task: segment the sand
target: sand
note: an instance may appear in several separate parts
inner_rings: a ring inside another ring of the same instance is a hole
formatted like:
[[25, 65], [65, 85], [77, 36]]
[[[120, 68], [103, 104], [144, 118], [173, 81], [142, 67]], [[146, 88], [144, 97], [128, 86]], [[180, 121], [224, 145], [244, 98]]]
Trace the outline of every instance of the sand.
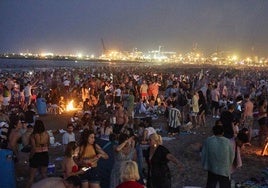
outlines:
[[[208, 126], [192, 130], [192, 134], [181, 134], [173, 139], [164, 140], [164, 145], [182, 162], [184, 167], [180, 172], [173, 163], [169, 163], [172, 174], [172, 188], [180, 188], [184, 186], [192, 186], [205, 187], [207, 173], [201, 168], [200, 147], [205, 138], [206, 138], [212, 134], [211, 128], [215, 120], [208, 116], [207, 124]], [[266, 167], [268, 167], [268, 157], [260, 155], [262, 147], [258, 147], [257, 141], [258, 137], [252, 139], [252, 145], [245, 147], [242, 151], [242, 156], [243, 166], [234, 173], [232, 177], [236, 183], [245, 181], [252, 178], [261, 179], [262, 176], [261, 171]], [[66, 126], [73, 112], [65, 113], [59, 115], [50, 115], [40, 116], [39, 118], [44, 121], [47, 130], [53, 130], [56, 134], [55, 130], [64, 129]], [[28, 164], [22, 161], [17, 165], [17, 177], [18, 187], [24, 187], [28, 172]], [[50, 150], [51, 160], [59, 165], [56, 167], [56, 173], [53, 175], [60, 175], [61, 171], [60, 166], [59, 167], [60, 161], [56, 161], [56, 159], [63, 156], [63, 151], [60, 146], [56, 147], [51, 147]], [[160, 118], [154, 121], [154, 126], [159, 127], [159, 125], [165, 125], [165, 118]], [[62, 134], [58, 133], [55, 135], [56, 141], [60, 142]], [[256, 124], [254, 128], [258, 128]]]

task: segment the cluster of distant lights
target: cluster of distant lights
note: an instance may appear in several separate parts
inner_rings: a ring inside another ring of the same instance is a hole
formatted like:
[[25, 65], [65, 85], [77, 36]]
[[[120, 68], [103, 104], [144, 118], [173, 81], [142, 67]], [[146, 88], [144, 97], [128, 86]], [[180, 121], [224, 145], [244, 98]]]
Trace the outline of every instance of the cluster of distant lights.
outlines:
[[[160, 47], [159, 50], [150, 51], [146, 54], [140, 51], [136, 50], [132, 52], [122, 52], [114, 50], [111, 50], [106, 53], [102, 54], [101, 56], [97, 57], [93, 54], [89, 55], [84, 55], [83, 53], [79, 53], [66, 55], [57, 55], [53, 53], [49, 52], [43, 52], [39, 54], [27, 53], [19, 53], [20, 56], [26, 58], [33, 57], [38, 58], [51, 59], [54, 57], [60, 57], [67, 60], [69, 59], [86, 60], [93, 60], [95, 59], [111, 61], [114, 60], [131, 61], [135, 60], [146, 61], [169, 62], [197, 62], [195, 63], [205, 62], [208, 58], [205, 58], [202, 53], [197, 53], [191, 52], [184, 55], [173, 52], [168, 52], [160, 51]], [[217, 62], [220, 64], [235, 64], [240, 65], [256, 63], [260, 65], [268, 63], [268, 58], [257, 58], [259, 57], [251, 58], [253, 57], [239, 58], [236, 54], [227, 56], [222, 61], [222, 57], [215, 56], [209, 57], [212, 62]], [[10, 56], [6, 55], [7, 59]], [[17, 55], [13, 53], [12, 55]]]
[[[37, 57], [48, 59], [48, 58], [52, 58], [56, 56], [62, 57], [66, 57], [64, 58], [67, 59], [70, 57], [80, 59], [94, 59], [95, 57], [95, 55], [93, 54], [89, 56], [90, 55], [85, 55], [85, 56], [81, 53], [74, 54], [64, 55], [56, 55], [53, 53], [49, 52], [45, 52], [45, 53], [36, 54], [28, 53], [19, 53], [19, 55], [25, 57], [25, 58], [30, 57], [34, 57], [39, 58]], [[12, 55], [17, 55], [13, 53]], [[6, 57], [9, 57], [7, 54]]]

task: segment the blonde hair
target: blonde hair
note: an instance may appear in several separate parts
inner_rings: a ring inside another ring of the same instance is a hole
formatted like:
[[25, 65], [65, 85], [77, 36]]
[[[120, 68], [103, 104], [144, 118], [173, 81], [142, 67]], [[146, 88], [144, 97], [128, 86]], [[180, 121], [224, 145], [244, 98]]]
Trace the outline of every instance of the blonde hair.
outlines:
[[157, 142], [158, 145], [161, 145], [163, 143], [161, 135], [157, 134], [158, 133], [154, 133], [150, 135], [150, 139], [151, 139]]
[[120, 170], [120, 178], [122, 182], [128, 181], [131, 180], [139, 180], [140, 178], [139, 174], [138, 169], [137, 163], [134, 161], [128, 160], [130, 161], [126, 161], [122, 162], [122, 164]]

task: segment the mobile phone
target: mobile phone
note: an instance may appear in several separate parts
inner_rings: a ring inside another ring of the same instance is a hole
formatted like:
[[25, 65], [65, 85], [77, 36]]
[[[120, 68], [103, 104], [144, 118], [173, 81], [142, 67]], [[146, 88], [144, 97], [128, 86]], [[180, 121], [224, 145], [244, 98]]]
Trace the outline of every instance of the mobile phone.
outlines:
[[83, 167], [82, 170], [85, 171], [89, 170], [91, 168], [89, 167]]

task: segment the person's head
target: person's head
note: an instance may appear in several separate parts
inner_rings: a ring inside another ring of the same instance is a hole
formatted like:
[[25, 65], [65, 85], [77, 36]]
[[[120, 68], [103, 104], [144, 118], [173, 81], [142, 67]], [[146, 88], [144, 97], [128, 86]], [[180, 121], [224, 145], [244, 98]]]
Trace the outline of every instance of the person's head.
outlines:
[[232, 112], [235, 110], [235, 105], [231, 103], [231, 104], [228, 105], [228, 109], [231, 113]]
[[154, 146], [155, 147], [162, 144], [162, 139], [161, 135], [157, 134], [158, 133], [154, 133], [150, 135], [149, 140], [150, 146]]
[[68, 123], [67, 126], [67, 132], [72, 133], [74, 129], [73, 124], [72, 123]]
[[249, 94], [245, 94], [244, 97], [246, 100], [249, 99], [250, 95], [249, 97]]
[[204, 97], [203, 93], [200, 89], [198, 92], [199, 97]]
[[74, 154], [77, 147], [77, 145], [75, 141], [71, 141], [73, 142], [69, 142], [66, 147], [65, 152], [65, 156], [68, 157], [72, 157]]
[[223, 135], [224, 131], [222, 124], [216, 123], [215, 124], [212, 129], [213, 130], [213, 134], [217, 136], [219, 136]]
[[33, 134], [37, 134], [35, 133], [39, 134], [45, 131], [45, 127], [43, 121], [39, 120], [36, 120], [35, 123], [34, 127]]
[[85, 145], [92, 144], [92, 146], [95, 142], [95, 134], [93, 130], [86, 129], [82, 132], [81, 137], [81, 145], [87, 146]]
[[64, 180], [65, 182], [65, 184], [66, 188], [81, 188], [82, 186], [80, 178], [77, 176], [70, 176]]
[[129, 138], [127, 134], [123, 133], [121, 133], [118, 138], [118, 140], [119, 146], [121, 144]]
[[120, 178], [122, 182], [129, 181], [136, 181], [140, 179], [140, 176], [139, 175], [137, 163], [134, 161], [128, 160], [130, 161], [126, 161], [122, 162], [122, 164], [120, 170]]
[[9, 118], [10, 120], [10, 127], [13, 128], [20, 128], [22, 126], [19, 116], [15, 115], [17, 114], [12, 114], [12, 116], [11, 114]]

